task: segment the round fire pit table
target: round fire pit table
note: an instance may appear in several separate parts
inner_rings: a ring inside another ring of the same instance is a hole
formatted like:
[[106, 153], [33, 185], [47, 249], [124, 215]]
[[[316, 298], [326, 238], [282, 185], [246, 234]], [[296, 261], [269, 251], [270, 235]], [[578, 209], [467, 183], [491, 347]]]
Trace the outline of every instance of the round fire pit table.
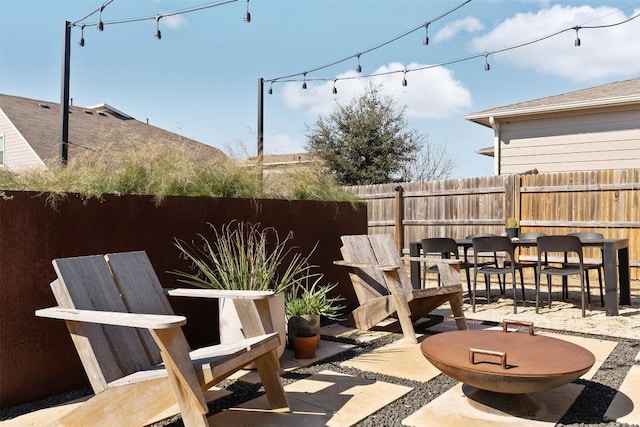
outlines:
[[[499, 393], [505, 398], [504, 394], [521, 395], [518, 399], [532, 401], [522, 395], [546, 391], [569, 383], [578, 378], [589, 370], [595, 362], [595, 357], [589, 350], [569, 342], [546, 336], [535, 335], [531, 323], [505, 321], [503, 323], [503, 330], [463, 330], [440, 333], [426, 338], [420, 345], [423, 356], [442, 372], [472, 388], [466, 387], [467, 391], [475, 389]], [[529, 328], [528, 333], [507, 331], [509, 325], [525, 326]], [[469, 394], [465, 392], [469, 398], [476, 399]], [[487, 400], [485, 392], [482, 400]]]

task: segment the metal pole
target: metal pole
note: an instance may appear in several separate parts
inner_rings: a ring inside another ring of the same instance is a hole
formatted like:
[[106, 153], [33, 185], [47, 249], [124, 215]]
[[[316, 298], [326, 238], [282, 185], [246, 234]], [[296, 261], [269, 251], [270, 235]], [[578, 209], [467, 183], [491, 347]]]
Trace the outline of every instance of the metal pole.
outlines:
[[258, 106], [257, 129], [257, 160], [260, 173], [260, 178], [262, 181], [263, 175], [263, 146], [264, 118], [264, 103], [263, 99], [264, 85], [264, 79], [259, 77], [258, 84]]
[[399, 252], [401, 257], [403, 255], [404, 243], [404, 229], [403, 225], [404, 217], [404, 207], [403, 186], [398, 186], [393, 189], [396, 191], [395, 198], [395, 242], [397, 246]]
[[59, 155], [59, 161], [61, 165], [66, 165], [68, 160], [68, 142], [69, 102], [70, 59], [71, 24], [69, 21], [65, 21], [63, 51], [62, 72], [61, 95], [60, 109], [61, 109], [60, 119], [61, 125]]

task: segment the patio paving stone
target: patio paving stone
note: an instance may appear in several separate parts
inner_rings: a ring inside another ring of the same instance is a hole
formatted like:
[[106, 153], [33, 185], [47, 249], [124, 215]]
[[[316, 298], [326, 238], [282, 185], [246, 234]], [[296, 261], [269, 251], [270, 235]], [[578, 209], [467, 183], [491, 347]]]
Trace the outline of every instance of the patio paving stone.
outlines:
[[539, 409], [534, 419], [521, 417], [515, 417], [509, 414], [470, 400], [464, 393], [462, 383], [458, 384], [410, 416], [403, 420], [402, 425], [420, 427], [455, 427], [459, 426], [466, 427], [505, 426], [513, 427], [522, 426], [554, 426], [575, 400], [582, 390], [583, 386], [572, 383], [546, 392], [533, 395]]
[[251, 426], [305, 426], [309, 427], [320, 426], [351, 426], [409, 392], [412, 388], [378, 381], [361, 378], [326, 370], [319, 373], [285, 386], [288, 400], [292, 409], [292, 413], [278, 413], [270, 411], [267, 400], [264, 395], [239, 406], [219, 413], [208, 418], [211, 425], [232, 425], [236, 427]]
[[[316, 357], [312, 359], [296, 359], [294, 355], [294, 351], [286, 348], [280, 359], [281, 368], [283, 372], [290, 372], [300, 368], [314, 364], [320, 361], [355, 347], [354, 345], [324, 340], [321, 340], [316, 352]], [[259, 375], [256, 370], [248, 370], [244, 369], [237, 372], [229, 377], [232, 379], [238, 379], [249, 383], [256, 384], [261, 382]]]
[[633, 425], [640, 425], [640, 365], [632, 365], [630, 370], [611, 403], [604, 416], [606, 420], [615, 421], [623, 423], [627, 423]]

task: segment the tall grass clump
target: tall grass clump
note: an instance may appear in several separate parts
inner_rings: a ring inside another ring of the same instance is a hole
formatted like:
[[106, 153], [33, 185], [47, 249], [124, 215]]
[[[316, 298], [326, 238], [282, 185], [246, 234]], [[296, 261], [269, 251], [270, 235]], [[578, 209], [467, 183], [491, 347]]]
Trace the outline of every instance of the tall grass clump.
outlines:
[[[155, 141], [140, 141], [133, 140], [123, 143], [114, 143], [99, 151], [86, 150], [81, 154], [74, 153], [66, 167], [54, 162], [47, 163], [45, 167], [14, 173], [0, 169], [0, 190], [36, 191], [47, 195], [47, 202], [54, 205], [69, 193], [76, 193], [86, 198], [99, 198], [104, 194], [119, 194], [152, 195], [159, 205], [166, 196], [190, 196], [295, 199], [337, 201], [354, 201], [357, 197], [337, 185], [330, 174], [315, 164], [307, 170], [296, 168], [280, 173], [262, 174], [257, 166], [237, 158], [221, 155], [212, 157], [210, 150], [199, 150], [177, 142], [169, 144]], [[82, 150], [74, 145], [72, 150]]]
[[202, 234], [198, 234], [198, 240], [191, 243], [176, 239], [175, 244], [183, 258], [191, 262], [190, 271], [173, 271], [172, 273], [178, 276], [178, 281], [199, 287], [226, 290], [243, 290], [283, 292], [289, 288], [321, 275], [312, 270], [316, 267], [310, 264], [309, 259], [315, 249], [305, 255], [298, 252], [298, 248], [292, 245], [293, 233], [289, 232], [283, 239], [274, 227], [263, 227], [258, 223], [232, 221], [218, 229], [209, 223], [214, 235], [209, 238]]
[[310, 163], [303, 165], [296, 165], [273, 174], [269, 175], [265, 178], [265, 191], [281, 198], [301, 200], [314, 200], [343, 201], [354, 202], [358, 200], [357, 195], [346, 190], [337, 183], [335, 178], [327, 169], [322, 162], [313, 159]]

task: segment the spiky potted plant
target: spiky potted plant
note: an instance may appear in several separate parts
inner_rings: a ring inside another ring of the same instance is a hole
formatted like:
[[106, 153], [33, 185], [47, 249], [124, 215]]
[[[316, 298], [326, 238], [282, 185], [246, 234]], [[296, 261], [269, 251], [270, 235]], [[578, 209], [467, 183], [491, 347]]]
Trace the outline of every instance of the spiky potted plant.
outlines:
[[[293, 235], [290, 231], [285, 238], [281, 238], [275, 228], [247, 222], [233, 221], [217, 229], [209, 223], [214, 232], [213, 239], [200, 234], [197, 240], [190, 243], [176, 239], [175, 244], [183, 258], [190, 262], [190, 271], [173, 271], [178, 277], [179, 281], [198, 287], [228, 290], [274, 291], [274, 296], [269, 299], [269, 306], [271, 321], [263, 325], [266, 332], [279, 332], [280, 338], [279, 355], [283, 354], [286, 344], [285, 291], [318, 275], [312, 271], [313, 267], [308, 261], [313, 251], [303, 256], [292, 243]], [[222, 343], [231, 342], [244, 338], [239, 317], [231, 300], [220, 299], [220, 338]]]

